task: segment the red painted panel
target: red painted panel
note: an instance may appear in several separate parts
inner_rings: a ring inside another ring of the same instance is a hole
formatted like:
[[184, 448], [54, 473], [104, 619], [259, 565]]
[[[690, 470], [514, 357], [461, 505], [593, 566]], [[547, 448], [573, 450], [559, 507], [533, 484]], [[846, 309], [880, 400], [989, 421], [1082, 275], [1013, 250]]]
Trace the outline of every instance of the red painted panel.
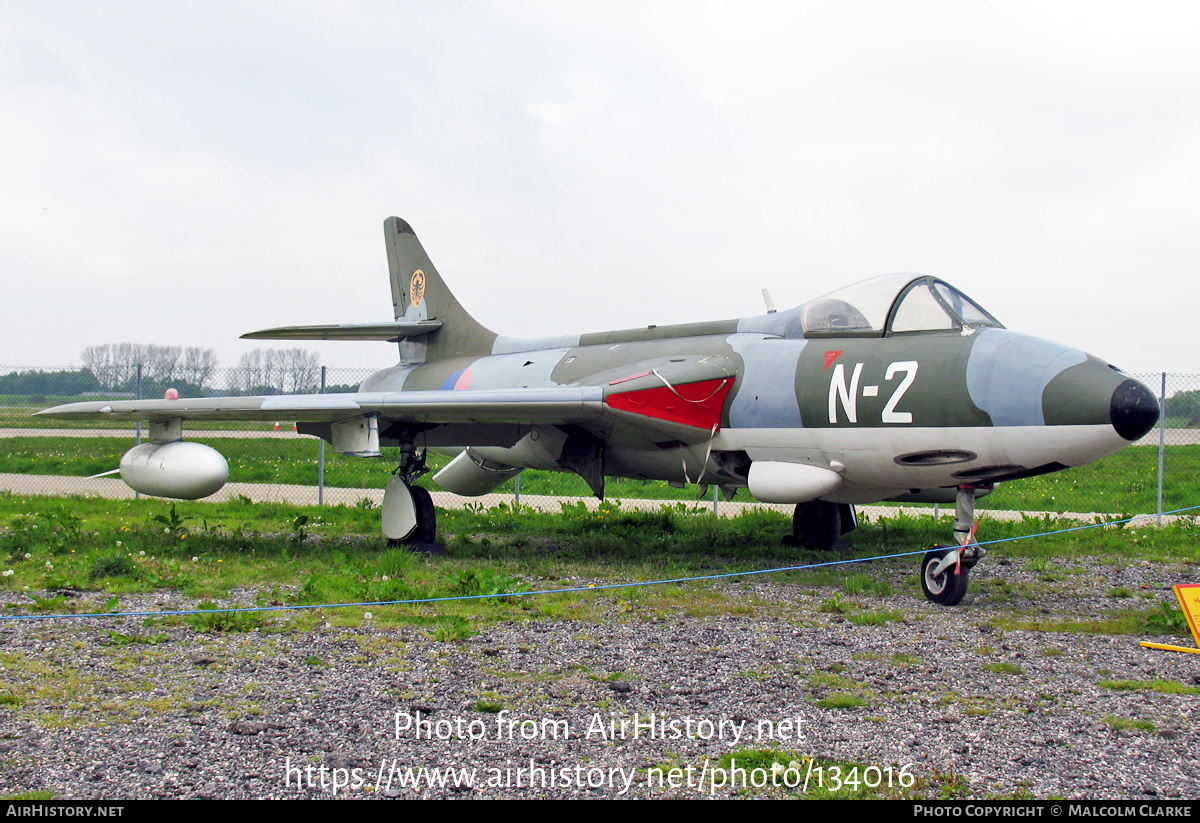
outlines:
[[664, 386], [608, 395], [606, 402], [613, 408], [709, 430], [715, 426], [719, 428], [720, 414], [725, 399], [733, 383], [733, 378], [724, 378], [668, 387]]

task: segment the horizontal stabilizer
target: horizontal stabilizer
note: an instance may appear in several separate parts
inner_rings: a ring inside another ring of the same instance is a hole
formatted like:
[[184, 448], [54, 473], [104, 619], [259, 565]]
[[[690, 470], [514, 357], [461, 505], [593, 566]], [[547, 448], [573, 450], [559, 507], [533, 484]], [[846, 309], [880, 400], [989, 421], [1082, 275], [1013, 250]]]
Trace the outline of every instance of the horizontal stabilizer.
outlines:
[[241, 339], [293, 340], [366, 341], [397, 342], [402, 339], [427, 335], [441, 327], [443, 322], [436, 320], [392, 321], [376, 323], [279, 327], [243, 334]]

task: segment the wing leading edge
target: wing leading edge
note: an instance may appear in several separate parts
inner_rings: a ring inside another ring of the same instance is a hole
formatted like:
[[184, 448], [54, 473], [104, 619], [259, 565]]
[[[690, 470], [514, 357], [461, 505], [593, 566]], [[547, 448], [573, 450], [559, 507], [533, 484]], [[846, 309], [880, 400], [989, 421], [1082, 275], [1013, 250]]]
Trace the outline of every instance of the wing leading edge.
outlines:
[[177, 400], [101, 401], [67, 404], [36, 413], [40, 416], [56, 419], [75, 420], [103, 418], [127, 420], [171, 420], [218, 421], [223, 420], [321, 422], [336, 422], [374, 414], [389, 420], [430, 424], [473, 422], [478, 423], [511, 423], [582, 424], [603, 416], [605, 409], [603, 393], [599, 387], [391, 392], [312, 395], [286, 395], [208, 398], [181, 398]]

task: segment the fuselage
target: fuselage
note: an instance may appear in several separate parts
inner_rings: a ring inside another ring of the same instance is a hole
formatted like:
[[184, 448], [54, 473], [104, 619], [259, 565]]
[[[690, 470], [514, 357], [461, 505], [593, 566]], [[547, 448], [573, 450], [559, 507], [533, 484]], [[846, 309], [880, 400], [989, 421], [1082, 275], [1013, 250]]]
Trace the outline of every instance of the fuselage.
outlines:
[[[714, 483], [731, 489], [748, 485], [748, 466], [759, 461], [809, 465], [836, 472], [842, 482], [821, 497], [832, 502], [866, 503], [924, 490], [1009, 480], [1083, 464], [1115, 452], [1146, 432], [1157, 417], [1157, 404], [1146, 389], [1110, 365], [1079, 350], [996, 327], [925, 330], [876, 336], [796, 334], [803, 308], [735, 321], [629, 330], [544, 340], [497, 338], [492, 355], [399, 366], [378, 373], [361, 386], [362, 391], [500, 389], [593, 386], [617, 393], [629, 378], [658, 374], [667, 386], [727, 374], [730, 381], [715, 429], [690, 442], [654, 442], [607, 433], [603, 474], [684, 483]], [[533, 429], [513, 444], [459, 443], [494, 466], [562, 471], [561, 434]]]

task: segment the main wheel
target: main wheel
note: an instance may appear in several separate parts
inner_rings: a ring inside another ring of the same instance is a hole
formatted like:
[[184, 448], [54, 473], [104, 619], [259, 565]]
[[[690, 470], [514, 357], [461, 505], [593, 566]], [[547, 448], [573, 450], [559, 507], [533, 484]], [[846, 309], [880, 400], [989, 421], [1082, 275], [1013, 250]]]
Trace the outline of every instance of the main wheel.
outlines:
[[940, 574], [934, 575], [933, 568], [954, 549], [947, 548], [930, 551], [926, 554], [922, 562], [921, 573], [922, 590], [928, 600], [946, 606], [957, 606], [964, 598], [968, 588], [969, 566], [966, 562], [960, 564], [957, 575], [954, 566], [949, 566]]
[[413, 485], [411, 489], [417, 522], [417, 526], [404, 542], [409, 545], [418, 544], [433, 544], [436, 540], [437, 515], [429, 491], [423, 487]]
[[798, 543], [807, 548], [825, 551], [831, 549], [836, 543], [841, 534], [841, 517], [838, 505], [823, 501], [815, 500], [797, 505], [793, 517], [793, 535]]
[[437, 514], [429, 492], [425, 488], [413, 485], [408, 487], [412, 500], [416, 522], [416, 527], [405, 537], [401, 539], [387, 539], [387, 545], [392, 548], [401, 547], [409, 547], [421, 544], [434, 544], [436, 540]]

